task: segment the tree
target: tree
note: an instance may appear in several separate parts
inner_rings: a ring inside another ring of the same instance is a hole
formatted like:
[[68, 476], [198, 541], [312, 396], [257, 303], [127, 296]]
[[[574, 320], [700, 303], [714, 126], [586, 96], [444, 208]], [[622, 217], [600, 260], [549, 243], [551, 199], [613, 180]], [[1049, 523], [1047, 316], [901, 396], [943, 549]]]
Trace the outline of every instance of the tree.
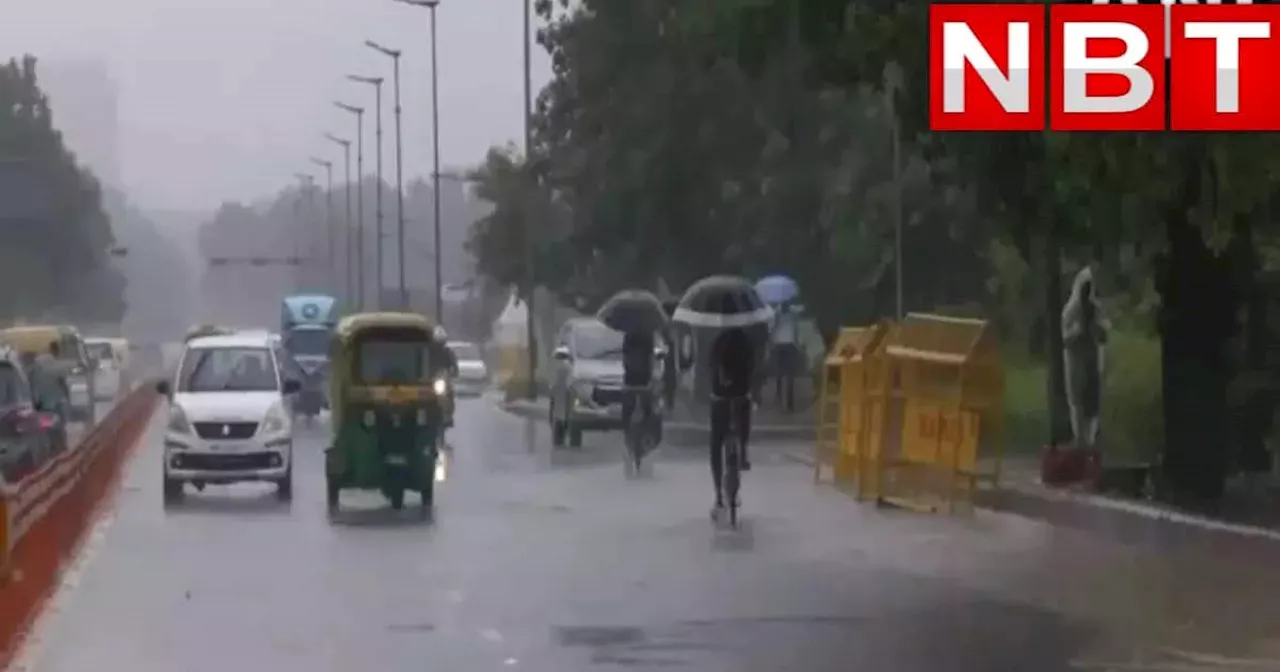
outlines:
[[116, 246], [109, 219], [103, 210], [101, 189], [95, 177], [77, 165], [75, 158], [65, 147], [46, 96], [38, 87], [36, 58], [29, 56], [0, 67], [0, 194], [0, 219], [8, 220], [0, 235], [0, 268], [5, 286], [23, 290], [0, 297], [0, 315], [10, 318], [117, 321], [125, 310], [123, 277], [112, 265], [111, 252]]

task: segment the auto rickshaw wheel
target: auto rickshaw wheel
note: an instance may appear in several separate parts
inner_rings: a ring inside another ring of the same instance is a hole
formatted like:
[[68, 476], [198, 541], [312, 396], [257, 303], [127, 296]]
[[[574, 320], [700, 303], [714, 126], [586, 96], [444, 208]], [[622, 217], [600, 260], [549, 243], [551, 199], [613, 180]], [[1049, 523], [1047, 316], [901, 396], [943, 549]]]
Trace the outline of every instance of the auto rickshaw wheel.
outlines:
[[434, 473], [423, 486], [421, 491], [420, 512], [424, 518], [430, 516], [434, 503]]
[[571, 424], [568, 428], [568, 440], [570, 446], [576, 448], [581, 447], [582, 443], [583, 435], [582, 429]]
[[392, 509], [398, 511], [403, 510], [404, 506], [405, 492], [403, 487], [396, 487], [389, 490], [386, 494]]
[[554, 401], [549, 405], [548, 412], [548, 422], [550, 427], [552, 439], [552, 443], [554, 447], [560, 447], [564, 445], [566, 434], [566, 424], [556, 420], [556, 411]]
[[332, 476], [326, 475], [326, 481], [327, 507], [330, 512], [335, 512], [339, 509], [340, 493], [340, 486]]

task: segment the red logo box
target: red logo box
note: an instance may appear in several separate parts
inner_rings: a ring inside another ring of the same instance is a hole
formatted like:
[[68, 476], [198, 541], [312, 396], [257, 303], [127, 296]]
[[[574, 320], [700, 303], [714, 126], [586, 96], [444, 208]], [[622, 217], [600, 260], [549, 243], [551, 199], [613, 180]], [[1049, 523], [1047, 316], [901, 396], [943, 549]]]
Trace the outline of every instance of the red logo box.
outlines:
[[[1043, 131], [1048, 107], [1048, 128], [1057, 131], [1163, 130], [1167, 102], [1174, 131], [1280, 131], [1280, 85], [1274, 72], [1280, 65], [1280, 5], [1052, 5], [1047, 25], [1044, 4], [934, 4], [930, 8], [930, 123], [934, 131]], [[1168, 82], [1166, 78], [1164, 12], [1170, 15]], [[1045, 25], [1049, 28], [1049, 46], [1044, 44]], [[1046, 85], [1049, 91], [1049, 106], [1043, 101]]]
[[1096, 131], [1111, 130], [1156, 131], [1165, 129], [1165, 48], [1164, 7], [1157, 5], [1052, 5], [1050, 12], [1050, 129], [1057, 131]]
[[931, 4], [929, 18], [930, 42], [930, 127], [939, 131], [1027, 131], [1043, 129], [1045, 124], [1045, 61], [1044, 57], [1045, 9], [1044, 5], [974, 4]]
[[1174, 5], [1171, 14], [1171, 128], [1176, 131], [1280, 131], [1280, 86], [1276, 70], [1280, 65], [1280, 5]]

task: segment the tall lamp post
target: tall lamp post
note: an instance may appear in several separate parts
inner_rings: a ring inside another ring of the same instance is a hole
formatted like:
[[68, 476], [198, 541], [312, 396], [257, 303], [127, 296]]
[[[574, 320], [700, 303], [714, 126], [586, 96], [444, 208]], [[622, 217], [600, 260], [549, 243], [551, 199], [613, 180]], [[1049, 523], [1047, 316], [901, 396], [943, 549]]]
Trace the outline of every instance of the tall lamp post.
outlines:
[[440, 0], [397, 0], [401, 3], [418, 7], [429, 8], [431, 44], [432, 133], [433, 143], [433, 217], [435, 308], [437, 320], [444, 322], [443, 301], [441, 219], [439, 116], [438, 75], [437, 9]]
[[[345, 182], [345, 223], [347, 232], [351, 231], [352, 219], [351, 176], [350, 156], [351, 142], [327, 132], [324, 137], [342, 147], [344, 154]], [[347, 300], [356, 306], [356, 296], [352, 279], [352, 252], [349, 236], [346, 248], [346, 268], [345, 279]]]
[[383, 249], [384, 231], [383, 188], [383, 169], [382, 86], [385, 78], [353, 75], [348, 75], [348, 79], [352, 81], [372, 85], [375, 90], [376, 182], [376, 217], [375, 234], [376, 246], [375, 253], [376, 281], [375, 308], [381, 309], [384, 277], [384, 254]]
[[[332, 203], [332, 196], [333, 162], [316, 157], [310, 157], [310, 163], [325, 168], [326, 174], [326, 189], [325, 194], [327, 246], [330, 273], [336, 273], [337, 265], [337, 260], [335, 244], [335, 225], [336, 221], [333, 216]], [[330, 279], [336, 289], [336, 277]]]
[[402, 111], [400, 89], [400, 58], [403, 51], [383, 46], [371, 40], [366, 40], [366, 46], [391, 58], [393, 62], [394, 113], [395, 119], [396, 145], [397, 214], [397, 250], [398, 288], [402, 310], [408, 310], [409, 302], [406, 278], [404, 249], [405, 245], [405, 222], [403, 178], [402, 167]]
[[[314, 175], [298, 172], [293, 175], [299, 181], [300, 191], [294, 205], [295, 245], [294, 257], [299, 260], [295, 273], [295, 284], [300, 290], [305, 283], [299, 281], [305, 274], [301, 272], [306, 268], [307, 264], [301, 260], [311, 257], [310, 253], [302, 255], [301, 244], [309, 242], [310, 226], [314, 212], [313, 192], [314, 188]], [[306, 207], [300, 218], [299, 214], [304, 197], [306, 201]], [[313, 247], [306, 243], [306, 248]]]
[[356, 277], [357, 307], [362, 310], [365, 305], [364, 241], [363, 174], [363, 120], [364, 108], [347, 104], [336, 100], [334, 105], [338, 108], [353, 114], [356, 119], [356, 145], [357, 149], [356, 194], [356, 227], [352, 233], [354, 240]]
[[[538, 360], [534, 311], [535, 269], [535, 256], [533, 247], [534, 233], [532, 222], [526, 217], [524, 224], [525, 232], [524, 260], [528, 293], [526, 300], [526, 333], [528, 356], [528, 378], [527, 397], [533, 400], [536, 396], [536, 376]], [[527, 170], [532, 161], [532, 119], [533, 115], [532, 80], [532, 0], [521, 0], [523, 7], [524, 127], [524, 152]]]

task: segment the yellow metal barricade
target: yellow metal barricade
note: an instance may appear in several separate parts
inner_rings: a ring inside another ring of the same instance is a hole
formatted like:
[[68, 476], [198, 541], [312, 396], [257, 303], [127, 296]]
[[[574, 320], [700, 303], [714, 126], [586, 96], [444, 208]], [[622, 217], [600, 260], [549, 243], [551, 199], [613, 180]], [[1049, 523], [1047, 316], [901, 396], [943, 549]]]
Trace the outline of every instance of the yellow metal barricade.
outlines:
[[825, 470], [830, 470], [834, 484], [841, 488], [862, 491], [864, 481], [875, 474], [870, 448], [878, 434], [881, 401], [873, 385], [871, 362], [881, 346], [888, 331], [888, 324], [878, 324], [870, 327], [842, 328], [824, 363], [818, 412], [818, 429], [814, 463], [814, 482], [821, 481]]
[[[978, 482], [998, 480], [1003, 446], [1002, 414], [1004, 387], [1003, 371], [994, 330], [983, 320], [911, 313], [887, 335], [882, 351], [880, 376], [875, 382], [890, 400], [885, 409], [882, 435], [873, 454], [879, 467], [877, 480], [865, 491], [878, 501], [921, 511], [969, 509]], [[979, 472], [980, 457], [993, 457], [991, 470]]]

